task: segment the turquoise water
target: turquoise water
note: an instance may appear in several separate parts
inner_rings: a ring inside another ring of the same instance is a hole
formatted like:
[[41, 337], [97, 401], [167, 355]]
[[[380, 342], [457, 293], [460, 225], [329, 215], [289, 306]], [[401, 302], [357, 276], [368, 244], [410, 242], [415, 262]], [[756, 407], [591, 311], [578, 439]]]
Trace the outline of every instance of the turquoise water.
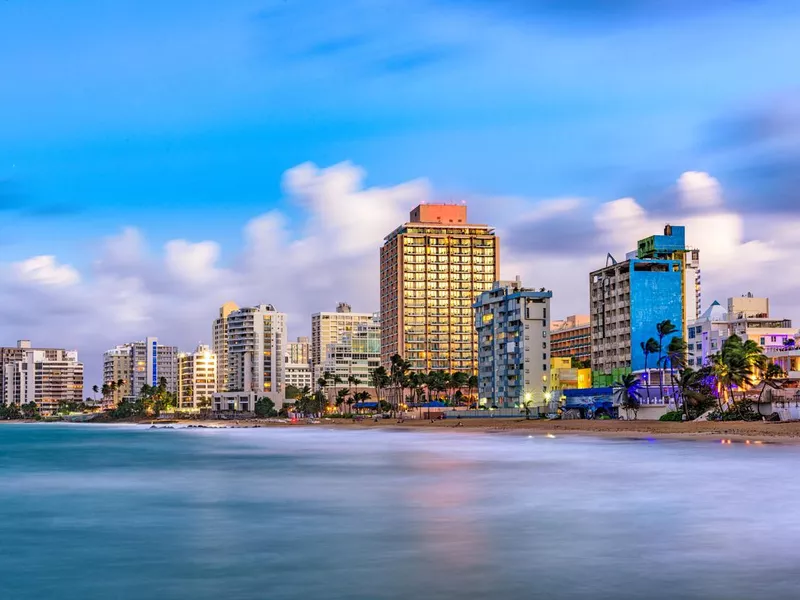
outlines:
[[0, 600], [257, 599], [573, 598], [580, 599], [703, 598], [800, 598], [800, 510], [800, 481], [795, 475], [800, 448], [680, 442], [615, 441], [588, 438], [307, 429], [213, 430], [163, 430], [92, 425], [0, 425]]

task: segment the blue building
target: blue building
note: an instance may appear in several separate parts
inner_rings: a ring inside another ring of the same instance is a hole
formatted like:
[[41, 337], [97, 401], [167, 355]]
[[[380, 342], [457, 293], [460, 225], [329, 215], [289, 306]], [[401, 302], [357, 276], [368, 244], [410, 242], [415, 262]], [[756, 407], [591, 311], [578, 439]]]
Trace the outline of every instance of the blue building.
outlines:
[[[639, 241], [636, 251], [628, 254], [625, 261], [617, 262], [609, 253], [605, 267], [590, 274], [590, 285], [593, 385], [608, 386], [625, 374], [656, 367], [657, 356], [646, 357], [640, 346], [649, 339], [657, 337], [656, 325], [669, 319], [676, 328], [676, 332], [665, 337], [663, 343], [665, 348], [673, 337], [682, 335], [686, 324], [688, 283], [695, 279], [694, 275], [687, 277], [687, 265], [697, 265], [698, 251], [686, 248], [684, 227], [666, 225], [663, 235], [656, 235]], [[691, 290], [692, 294], [699, 294], [699, 280], [696, 287]]]
[[526, 405], [532, 408], [543, 408], [550, 402], [550, 305], [552, 291], [525, 289], [517, 277], [516, 281], [494, 283], [492, 289], [479, 295], [473, 307], [475, 311], [475, 325], [478, 336], [478, 392], [481, 404], [499, 408], [512, 408]]

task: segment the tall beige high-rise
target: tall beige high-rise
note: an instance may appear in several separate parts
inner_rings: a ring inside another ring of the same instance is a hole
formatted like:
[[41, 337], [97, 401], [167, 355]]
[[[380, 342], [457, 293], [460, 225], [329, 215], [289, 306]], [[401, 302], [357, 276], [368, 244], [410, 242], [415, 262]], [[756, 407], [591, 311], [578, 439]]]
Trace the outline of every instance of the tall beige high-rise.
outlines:
[[410, 362], [412, 369], [422, 371], [441, 370], [477, 373], [477, 334], [474, 326], [472, 305], [478, 295], [492, 288], [493, 282], [499, 279], [499, 240], [492, 228], [486, 225], [468, 224], [466, 205], [423, 204], [411, 211], [410, 221], [400, 226], [386, 237], [380, 253], [381, 356], [382, 363], [388, 367], [392, 355], [398, 354]]
[[212, 335], [212, 350], [216, 357], [216, 384], [219, 391], [229, 391], [228, 382], [228, 318], [231, 313], [239, 309], [238, 305], [233, 302], [227, 302], [219, 309], [219, 317], [214, 321]]

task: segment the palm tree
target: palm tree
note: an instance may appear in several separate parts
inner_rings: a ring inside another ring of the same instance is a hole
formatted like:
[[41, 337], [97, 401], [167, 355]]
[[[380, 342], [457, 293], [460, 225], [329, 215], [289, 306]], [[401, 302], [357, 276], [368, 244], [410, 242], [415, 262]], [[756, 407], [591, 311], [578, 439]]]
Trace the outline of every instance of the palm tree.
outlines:
[[741, 387], [749, 383], [752, 371], [752, 361], [756, 359], [752, 355], [748, 356], [748, 352], [752, 354], [752, 345], [746, 353], [742, 339], [733, 334], [724, 342], [720, 352], [712, 356], [712, 369], [721, 392], [719, 408], [723, 411], [722, 398], [726, 396], [732, 406], [734, 402], [734, 386]]
[[633, 411], [635, 420], [638, 415], [638, 410], [641, 404], [641, 394], [640, 396], [641, 382], [634, 374], [630, 373], [625, 375], [619, 380], [613, 384], [615, 401], [616, 399], [619, 406], [626, 411], [626, 415], [629, 411]]
[[659, 379], [659, 388], [661, 400], [663, 401], [664, 392], [663, 391], [663, 381], [664, 371], [662, 361], [662, 355], [664, 348], [663, 339], [677, 330], [676, 326], [668, 319], [667, 320], [660, 322], [656, 325], [656, 329], [658, 337], [658, 364], [662, 366]]
[[640, 346], [644, 355], [644, 365], [646, 381], [647, 381], [646, 390], [647, 397], [649, 402], [650, 396], [650, 374], [648, 370], [648, 361], [649, 355], [659, 352], [660, 348], [659, 342], [654, 338], [650, 337], [646, 342], [641, 342]]
[[763, 394], [768, 387], [771, 389], [780, 389], [781, 387], [777, 380], [786, 377], [783, 369], [778, 365], [770, 362], [762, 372], [762, 387], [757, 398], [757, 411], [760, 416], [761, 414], [761, 409], [760, 407]]
[[477, 395], [477, 393], [479, 382], [477, 375], [470, 375], [467, 384], [470, 397], [471, 399], [473, 395], [472, 393], [474, 389]]
[[350, 389], [344, 388], [337, 391], [336, 404], [337, 408], [341, 411], [341, 405], [346, 403], [348, 397], [350, 393]]
[[677, 394], [675, 394], [676, 387], [675, 376], [675, 369], [680, 371], [686, 368], [687, 364], [687, 353], [688, 347], [683, 338], [678, 336], [671, 339], [666, 350], [665, 361], [669, 363], [670, 376], [676, 403], [676, 409], [678, 408], [677, 403], [678, 401]]
[[452, 374], [450, 378], [450, 383], [453, 388], [458, 391], [467, 386], [469, 380], [469, 376], [467, 373], [458, 371]]
[[93, 385], [92, 389], [95, 395], [94, 398], [95, 402], [96, 400], [96, 396], [100, 391], [100, 389], [98, 385]]
[[395, 354], [390, 359], [390, 374], [391, 382], [396, 390], [394, 404], [395, 409], [402, 400], [404, 396], [405, 389], [408, 385], [408, 373], [410, 369], [410, 363], [402, 358], [399, 354]]
[[386, 369], [382, 366], [372, 369], [371, 376], [371, 382], [372, 386], [376, 391], [378, 403], [380, 406], [381, 398], [381, 392], [388, 384], [390, 379]]

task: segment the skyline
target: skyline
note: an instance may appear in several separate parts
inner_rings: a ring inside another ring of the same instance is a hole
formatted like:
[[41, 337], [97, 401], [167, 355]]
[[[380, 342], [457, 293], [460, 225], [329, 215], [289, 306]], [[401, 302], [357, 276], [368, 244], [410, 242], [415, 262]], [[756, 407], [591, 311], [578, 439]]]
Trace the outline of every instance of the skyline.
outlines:
[[7, 346], [24, 337], [38, 346], [77, 347], [87, 368], [87, 389], [96, 379], [103, 350], [150, 335], [186, 350], [209, 340], [216, 310], [228, 299], [246, 306], [266, 302], [289, 314], [289, 339], [310, 333], [310, 314], [347, 300], [357, 311], [377, 311], [379, 245], [420, 200], [467, 201], [470, 221], [496, 226], [501, 242], [501, 277], [552, 289], [554, 315], [588, 313], [588, 275], [610, 251], [617, 259], [668, 221], [686, 225], [689, 244], [700, 247], [704, 305], [748, 292], [771, 297], [775, 315], [796, 319], [799, 206], [791, 191], [800, 161], [799, 76], [784, 67], [800, 54], [800, 9], [789, 2], [710, 2], [699, 9], [688, 3], [616, 2], [616, 10], [596, 11], [587, 2], [512, 2], [393, 1], [339, 3], [338, 10], [320, 2], [199, 2], [140, 7], [130, 2], [74, 2], [68, 13], [54, 1], [32, 5], [11, 0], [0, 5], [0, 76], [15, 84], [1, 96], [0, 151], [0, 335]]

